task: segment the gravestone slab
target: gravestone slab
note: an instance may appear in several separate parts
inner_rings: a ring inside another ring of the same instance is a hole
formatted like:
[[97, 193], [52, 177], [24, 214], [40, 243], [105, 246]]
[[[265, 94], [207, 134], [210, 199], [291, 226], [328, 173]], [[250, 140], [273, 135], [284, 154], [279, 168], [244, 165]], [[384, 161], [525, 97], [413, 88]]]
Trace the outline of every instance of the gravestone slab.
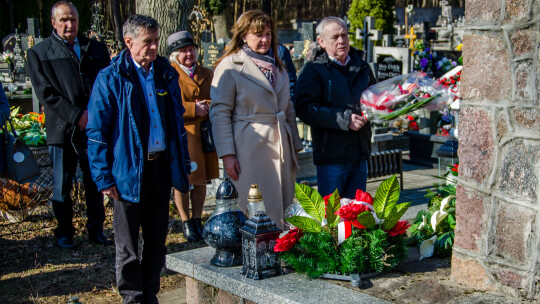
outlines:
[[221, 55], [223, 48], [222, 44], [209, 42], [202, 42], [203, 52], [203, 56], [202, 65], [205, 67], [212, 69], [214, 64]]
[[302, 24], [302, 38], [305, 42], [305, 40], [315, 41], [316, 39], [316, 24], [315, 22], [311, 22], [307, 23], [305, 22], [303, 23]]
[[303, 55], [304, 45], [304, 41], [294, 41], [294, 50], [293, 57], [298, 58], [302, 57]]
[[373, 49], [374, 59], [376, 63], [377, 70], [377, 74], [380, 81], [397, 76], [409, 73], [411, 69], [411, 57], [409, 48], [391, 47], [374, 47]]

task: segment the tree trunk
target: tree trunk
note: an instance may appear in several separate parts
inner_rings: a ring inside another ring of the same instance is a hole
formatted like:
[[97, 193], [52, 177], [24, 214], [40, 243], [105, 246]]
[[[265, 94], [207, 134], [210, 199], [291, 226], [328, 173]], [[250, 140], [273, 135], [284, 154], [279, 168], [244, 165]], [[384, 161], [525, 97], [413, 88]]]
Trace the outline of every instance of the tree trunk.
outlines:
[[119, 41], [123, 42], [122, 24], [121, 22], [122, 18], [121, 17], [120, 4], [119, 0], [110, 0], [111, 9], [112, 13], [113, 25], [113, 31], [116, 35], [119, 40]]
[[160, 25], [160, 37], [158, 53], [163, 56], [167, 56], [167, 45], [166, 41], [168, 36], [173, 33], [182, 30], [190, 30], [189, 25], [189, 15], [193, 8], [194, 2], [193, 0], [136, 0], [136, 10], [137, 14], [147, 15], [157, 20]]
[[229, 31], [232, 27], [234, 22], [232, 14], [234, 2], [230, 1], [226, 6], [222, 13], [219, 15], [213, 16], [214, 32], [217, 40], [221, 38], [230, 38], [230, 33]]

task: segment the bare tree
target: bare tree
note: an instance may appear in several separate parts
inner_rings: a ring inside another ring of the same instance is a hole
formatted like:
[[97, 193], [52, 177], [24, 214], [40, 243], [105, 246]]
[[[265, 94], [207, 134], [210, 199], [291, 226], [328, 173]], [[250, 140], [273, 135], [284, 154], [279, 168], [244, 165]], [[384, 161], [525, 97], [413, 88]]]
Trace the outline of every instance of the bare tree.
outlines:
[[167, 47], [166, 40], [169, 35], [180, 30], [189, 30], [189, 15], [193, 8], [194, 4], [194, 0], [136, 0], [136, 11], [138, 14], [142, 14], [150, 16], [156, 19], [160, 25], [160, 32], [159, 53], [162, 55], [166, 55], [167, 51]]

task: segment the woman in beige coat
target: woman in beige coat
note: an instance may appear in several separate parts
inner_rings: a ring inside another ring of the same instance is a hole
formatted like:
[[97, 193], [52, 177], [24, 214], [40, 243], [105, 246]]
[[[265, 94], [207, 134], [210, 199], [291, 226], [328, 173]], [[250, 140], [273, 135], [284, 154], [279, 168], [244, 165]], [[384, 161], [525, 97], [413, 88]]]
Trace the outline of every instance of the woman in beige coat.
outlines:
[[[197, 64], [197, 47], [188, 31], [180, 31], [169, 36], [167, 40], [170, 54], [169, 58], [172, 66], [179, 72], [179, 85], [181, 89], [183, 105], [186, 110], [183, 117], [186, 131], [188, 136], [188, 147], [191, 161], [197, 165], [188, 177], [191, 188], [190, 193], [182, 194], [179, 190], [174, 190], [175, 202], [180, 214], [183, 224], [184, 237], [189, 241], [196, 241], [202, 239], [202, 229], [201, 216], [206, 194], [206, 185], [207, 181], [218, 177], [219, 173], [218, 160], [215, 152], [203, 153], [201, 138], [200, 123], [208, 118], [208, 107], [210, 103], [210, 87], [212, 80], [212, 71]], [[190, 198], [192, 207], [192, 217], [189, 213]]]
[[217, 62], [211, 90], [210, 118], [213, 125], [213, 132], [218, 156], [223, 159], [224, 168], [238, 190], [241, 208], [246, 209], [248, 192], [251, 184], [258, 184], [265, 203], [266, 212], [277, 225], [283, 228], [283, 216], [285, 208], [293, 202], [294, 188], [296, 178], [297, 154], [302, 148], [296, 125], [294, 108], [290, 98], [288, 75], [277, 55], [277, 41], [274, 24], [269, 16], [260, 11], [248, 11], [241, 15], [233, 29], [233, 37], [226, 52]]

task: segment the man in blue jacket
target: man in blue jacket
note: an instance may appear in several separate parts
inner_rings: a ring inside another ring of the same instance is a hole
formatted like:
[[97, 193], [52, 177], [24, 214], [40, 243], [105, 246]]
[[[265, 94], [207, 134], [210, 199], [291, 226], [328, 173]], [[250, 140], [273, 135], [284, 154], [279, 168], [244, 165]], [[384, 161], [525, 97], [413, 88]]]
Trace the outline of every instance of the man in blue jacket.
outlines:
[[[92, 176], [99, 190], [114, 202], [114, 225], [116, 252], [116, 274], [118, 290], [126, 303], [157, 303], [157, 295], [160, 285], [160, 271], [164, 265], [166, 250], [165, 243], [168, 230], [169, 200], [172, 186], [183, 192], [188, 191], [189, 184], [187, 176], [190, 172], [190, 160], [187, 147], [187, 140], [183, 119], [184, 108], [182, 104], [177, 72], [170, 66], [167, 60], [157, 55], [159, 36], [159, 25], [156, 20], [144, 15], [133, 15], [126, 20], [123, 28], [124, 40], [128, 49], [113, 59], [110, 66], [100, 72], [94, 85], [88, 109], [89, 119], [87, 128], [89, 157]], [[143, 242], [142, 257], [138, 257], [138, 235], [141, 227]]]

